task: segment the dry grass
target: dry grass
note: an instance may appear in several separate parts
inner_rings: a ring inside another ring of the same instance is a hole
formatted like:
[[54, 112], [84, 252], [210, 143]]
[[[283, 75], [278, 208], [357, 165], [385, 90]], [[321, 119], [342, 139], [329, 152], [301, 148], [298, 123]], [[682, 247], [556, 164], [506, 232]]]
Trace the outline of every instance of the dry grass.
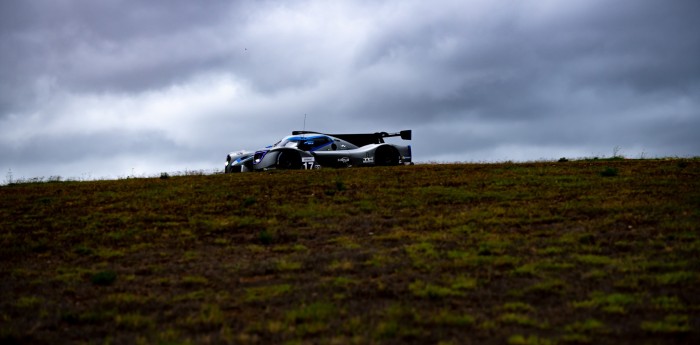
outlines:
[[113, 181], [23, 183], [0, 187], [0, 343], [35, 343], [331, 343], [338, 344], [395, 343], [498, 343], [527, 344], [584, 343], [601, 344], [636, 343], [641, 339], [666, 343], [700, 343], [700, 160], [617, 160], [527, 163], [430, 165], [378, 168], [142, 178]]

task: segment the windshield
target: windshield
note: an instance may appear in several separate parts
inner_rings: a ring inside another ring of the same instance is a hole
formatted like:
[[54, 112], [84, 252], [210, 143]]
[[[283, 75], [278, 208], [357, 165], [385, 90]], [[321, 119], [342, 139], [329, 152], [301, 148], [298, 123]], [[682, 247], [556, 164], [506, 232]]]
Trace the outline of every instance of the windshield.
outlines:
[[299, 149], [305, 151], [314, 151], [321, 148], [326, 146], [332, 143], [332, 141], [329, 137], [323, 136], [291, 136], [285, 138], [276, 145], [274, 146], [281, 147], [290, 147]]

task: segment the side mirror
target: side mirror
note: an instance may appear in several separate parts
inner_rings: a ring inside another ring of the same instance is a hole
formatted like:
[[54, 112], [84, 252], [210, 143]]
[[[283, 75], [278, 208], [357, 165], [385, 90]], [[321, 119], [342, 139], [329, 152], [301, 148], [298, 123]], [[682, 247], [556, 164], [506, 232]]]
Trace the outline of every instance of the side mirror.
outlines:
[[400, 137], [404, 140], [411, 140], [412, 138], [412, 131], [410, 130], [402, 130], [404, 131], [400, 131]]

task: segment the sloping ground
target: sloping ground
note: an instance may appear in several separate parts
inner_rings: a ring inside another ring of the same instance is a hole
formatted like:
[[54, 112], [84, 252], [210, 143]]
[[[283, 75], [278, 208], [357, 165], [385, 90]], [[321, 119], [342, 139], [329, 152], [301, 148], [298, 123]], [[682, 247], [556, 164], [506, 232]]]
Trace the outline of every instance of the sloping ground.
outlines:
[[626, 160], [515, 164], [465, 164], [197, 176], [109, 181], [18, 184], [0, 188], [0, 343], [231, 343], [426, 344], [685, 343], [700, 343], [700, 160]]

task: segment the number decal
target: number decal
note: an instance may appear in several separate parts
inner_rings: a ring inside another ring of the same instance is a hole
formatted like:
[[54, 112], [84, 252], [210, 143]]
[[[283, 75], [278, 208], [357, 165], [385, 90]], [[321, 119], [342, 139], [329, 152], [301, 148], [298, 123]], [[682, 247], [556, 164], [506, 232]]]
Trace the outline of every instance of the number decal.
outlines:
[[314, 168], [315, 162], [314, 157], [302, 157], [302, 163], [305, 170], [309, 170]]

